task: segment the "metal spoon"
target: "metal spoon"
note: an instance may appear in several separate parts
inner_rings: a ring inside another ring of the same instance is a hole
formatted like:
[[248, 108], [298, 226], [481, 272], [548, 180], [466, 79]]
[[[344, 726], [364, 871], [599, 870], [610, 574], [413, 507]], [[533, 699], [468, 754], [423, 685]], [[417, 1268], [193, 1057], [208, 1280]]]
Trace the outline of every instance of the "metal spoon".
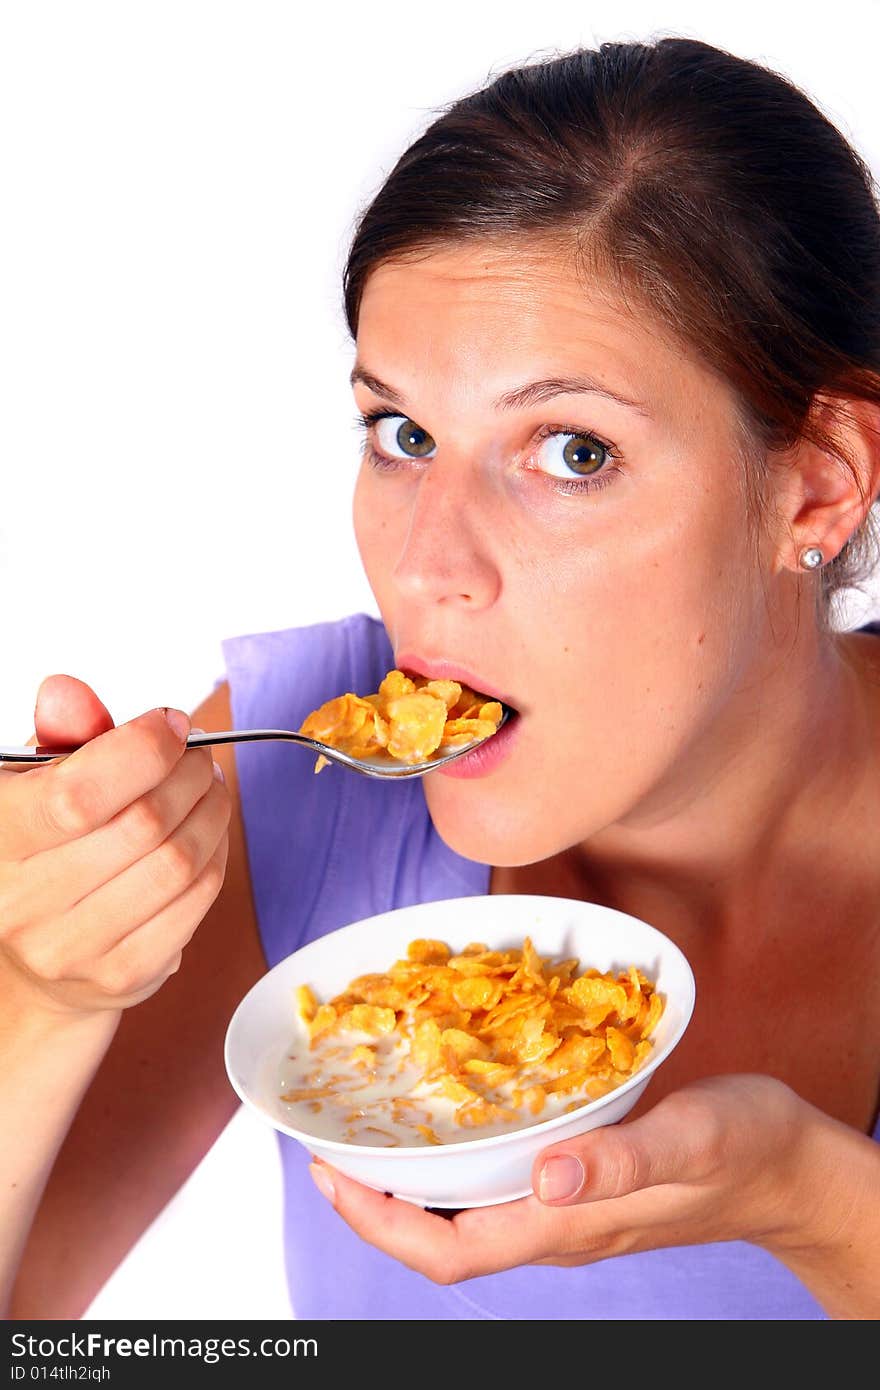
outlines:
[[[291, 731], [281, 730], [236, 730], [217, 732], [191, 733], [187, 739], [186, 748], [262, 740], [280, 740], [291, 741], [365, 776], [386, 779], [399, 779], [421, 776], [463, 755], [485, 740], [477, 739], [423, 762], [412, 764], [402, 763], [387, 756], [368, 759], [357, 758], [322, 742]], [[0, 748], [0, 762], [32, 764], [47, 762], [70, 755], [83, 745], [54, 748], [38, 745], [32, 748]], [[495, 733], [501, 728], [512, 713], [511, 708], [502, 703], [502, 716]]]

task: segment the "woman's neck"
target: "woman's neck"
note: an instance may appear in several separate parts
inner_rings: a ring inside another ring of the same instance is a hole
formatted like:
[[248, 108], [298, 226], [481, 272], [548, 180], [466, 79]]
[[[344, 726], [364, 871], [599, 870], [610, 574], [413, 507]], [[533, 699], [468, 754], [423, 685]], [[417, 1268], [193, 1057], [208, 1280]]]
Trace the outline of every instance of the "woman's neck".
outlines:
[[566, 853], [567, 869], [583, 876], [592, 897], [658, 923], [671, 911], [691, 924], [711, 922], [716, 927], [754, 918], [756, 908], [777, 893], [781, 867], [797, 876], [799, 863], [812, 872], [819, 860], [833, 872], [862, 824], [880, 824], [880, 778], [875, 773], [880, 690], [880, 665], [863, 645], [879, 639], [825, 636], [805, 622], [796, 641], [783, 653], [771, 652], [748, 674], [736, 696], [700, 730], [670, 772], [630, 814]]

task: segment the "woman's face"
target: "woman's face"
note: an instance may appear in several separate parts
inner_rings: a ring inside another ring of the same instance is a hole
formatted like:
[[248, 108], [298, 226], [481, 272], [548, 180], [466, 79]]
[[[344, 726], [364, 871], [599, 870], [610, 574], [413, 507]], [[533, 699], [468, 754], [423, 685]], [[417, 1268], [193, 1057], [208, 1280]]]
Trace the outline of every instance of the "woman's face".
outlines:
[[[397, 394], [354, 384], [359, 411], [388, 411], [368, 432], [380, 464], [364, 456], [354, 496], [354, 524], [362, 561], [395, 653], [456, 663], [511, 700], [521, 718], [508, 754], [490, 773], [464, 780], [435, 772], [423, 781], [429, 812], [444, 842], [465, 857], [498, 866], [533, 863], [575, 845], [616, 822], [651, 823], [688, 795], [689, 755], [729, 702], [767, 616], [740, 481], [732, 394], [711, 372], [688, 357], [656, 324], [636, 317], [608, 292], [588, 288], [561, 256], [534, 248], [528, 255], [482, 246], [440, 250], [416, 262], [378, 267], [368, 278], [358, 321], [357, 366]], [[497, 398], [545, 378], [567, 382], [502, 405]]]

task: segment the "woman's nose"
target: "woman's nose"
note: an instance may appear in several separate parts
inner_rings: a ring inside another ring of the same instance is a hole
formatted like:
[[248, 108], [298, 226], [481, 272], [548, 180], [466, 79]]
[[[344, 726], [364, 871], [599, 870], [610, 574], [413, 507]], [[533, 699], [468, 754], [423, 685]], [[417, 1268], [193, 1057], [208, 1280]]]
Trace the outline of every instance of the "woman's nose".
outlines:
[[405, 538], [394, 569], [395, 584], [403, 595], [424, 602], [458, 602], [474, 608], [491, 604], [499, 593], [500, 577], [487, 541], [493, 534], [491, 519], [487, 512], [488, 500], [481, 496], [479, 484], [466, 468], [452, 470], [450, 466], [432, 465], [423, 475], [413, 493]]

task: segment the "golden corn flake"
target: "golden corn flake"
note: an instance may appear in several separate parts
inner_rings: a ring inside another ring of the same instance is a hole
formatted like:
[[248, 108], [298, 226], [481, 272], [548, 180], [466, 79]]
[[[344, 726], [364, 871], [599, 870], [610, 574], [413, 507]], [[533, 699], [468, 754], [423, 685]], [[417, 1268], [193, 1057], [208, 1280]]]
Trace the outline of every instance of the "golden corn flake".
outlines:
[[479, 1102], [482, 1098], [479, 1092], [475, 1090], [470, 1086], [460, 1081], [451, 1073], [444, 1073], [437, 1080], [437, 1086], [440, 1094], [459, 1102]]
[[477, 1100], [471, 1103], [460, 1106], [455, 1115], [456, 1122], [462, 1125], [475, 1126], [491, 1123], [500, 1120], [511, 1122], [519, 1118], [515, 1110], [500, 1105], [487, 1100]]
[[518, 1068], [512, 1065], [505, 1065], [493, 1060], [487, 1060], [483, 1058], [470, 1058], [463, 1063], [463, 1070], [467, 1073], [471, 1073], [491, 1087], [496, 1087], [515, 1078]]
[[443, 965], [449, 960], [451, 952], [448, 946], [444, 942], [428, 939], [417, 939], [410, 943], [407, 949], [408, 960], [423, 964], [434, 964]]
[[444, 748], [463, 745], [477, 739], [484, 738], [495, 732], [497, 725], [501, 718], [502, 710], [500, 703], [495, 702], [483, 708], [494, 712], [486, 717], [452, 719], [446, 720], [437, 746]]
[[544, 1107], [546, 1099], [546, 1093], [544, 1087], [538, 1085], [534, 1085], [525, 1089], [522, 1093], [521, 1103], [529, 1108], [532, 1114], [539, 1114]]
[[553, 1073], [566, 1072], [572, 1070], [592, 1067], [602, 1057], [606, 1050], [606, 1040], [600, 1037], [588, 1036], [578, 1033], [574, 1033], [566, 1038], [548, 1059], [548, 1066]]
[[300, 1015], [306, 1023], [310, 1023], [316, 1015], [318, 1007], [317, 1001], [311, 989], [306, 984], [297, 988], [296, 997]]
[[389, 734], [387, 746], [390, 755], [402, 761], [413, 762], [423, 761], [439, 747], [447, 720], [447, 708], [444, 702], [431, 694], [419, 691], [399, 696], [388, 703]]
[[374, 1034], [389, 1034], [396, 1026], [396, 1013], [394, 1009], [363, 1003], [355, 1005], [343, 1015], [341, 1022], [343, 1027]]
[[617, 1070], [628, 1072], [632, 1066], [635, 1050], [633, 1044], [623, 1031], [610, 1026], [606, 1030], [605, 1036], [607, 1048], [613, 1065]]
[[488, 1011], [499, 1003], [504, 990], [504, 984], [501, 980], [488, 978], [483, 975], [465, 978], [453, 985], [452, 990], [453, 998], [460, 1007], [471, 1011], [480, 1009]]
[[380, 684], [377, 697], [381, 711], [386, 712], [389, 701], [416, 690], [416, 686], [413, 680], [397, 669], [393, 669], [385, 676]]
[[433, 1129], [429, 1125], [418, 1124], [414, 1127], [425, 1137], [429, 1144], [434, 1145], [441, 1145], [442, 1141], [437, 1136]]
[[[382, 1039], [396, 1039], [429, 1093], [454, 1102], [453, 1122], [468, 1127], [511, 1122], [542, 1113], [550, 1096], [574, 1096], [566, 1111], [606, 1094], [634, 1074], [652, 1052], [651, 1034], [662, 1016], [664, 1001], [650, 980], [633, 966], [615, 975], [590, 968], [577, 974], [579, 961], [543, 959], [527, 937], [520, 948], [492, 951], [483, 943], [471, 943], [455, 955], [445, 942], [420, 938], [409, 943], [406, 958], [396, 961], [387, 972], [361, 975], [330, 1001], [320, 1005], [307, 985], [295, 991], [299, 1009], [309, 1035], [309, 1047], [327, 1064], [343, 1053], [366, 1081], [381, 1071]], [[428, 1143], [441, 1143], [433, 1128], [416, 1120], [433, 1120], [420, 1101], [404, 1094], [362, 1104], [385, 1105], [388, 1117], [420, 1133]], [[285, 1099], [314, 1099], [333, 1094], [335, 1077], [322, 1074], [316, 1087], [291, 1091]], [[391, 672], [379, 693], [380, 700], [393, 701], [413, 692], [399, 692], [401, 673]], [[378, 1038], [376, 1045], [338, 1046], [348, 1029]]]
[[442, 1057], [442, 1035], [441, 1030], [435, 1019], [431, 1018], [423, 1021], [417, 1025], [412, 1035], [411, 1056], [424, 1072], [428, 1072], [440, 1064]]
[[[381, 753], [406, 763], [424, 762], [438, 749], [445, 751], [495, 734], [503, 714], [501, 702], [486, 700], [454, 680], [432, 680], [422, 677], [411, 678], [396, 668], [385, 675], [376, 693], [361, 697], [349, 691], [326, 702], [307, 716], [297, 731], [358, 758], [368, 758]], [[322, 753], [316, 760], [315, 773], [331, 763]]]
[[490, 1050], [487, 1044], [479, 1038], [459, 1028], [444, 1028], [441, 1033], [441, 1047], [450, 1048], [453, 1053], [457, 1063], [470, 1061], [476, 1059], [487, 1060], [490, 1055]]
[[458, 682], [451, 680], [432, 679], [427, 681], [421, 688], [422, 692], [433, 696], [443, 701], [447, 711], [451, 710], [457, 703], [461, 695], [461, 687]]
[[640, 1035], [643, 1039], [652, 1032], [659, 1021], [663, 1008], [663, 1002], [656, 994], [652, 994], [646, 1008], [640, 1013], [638, 1023]]
[[334, 1028], [338, 1020], [336, 1010], [331, 1004], [322, 1004], [318, 1008], [308, 1026], [310, 1041], [313, 1041], [323, 1033], [327, 1032]]

